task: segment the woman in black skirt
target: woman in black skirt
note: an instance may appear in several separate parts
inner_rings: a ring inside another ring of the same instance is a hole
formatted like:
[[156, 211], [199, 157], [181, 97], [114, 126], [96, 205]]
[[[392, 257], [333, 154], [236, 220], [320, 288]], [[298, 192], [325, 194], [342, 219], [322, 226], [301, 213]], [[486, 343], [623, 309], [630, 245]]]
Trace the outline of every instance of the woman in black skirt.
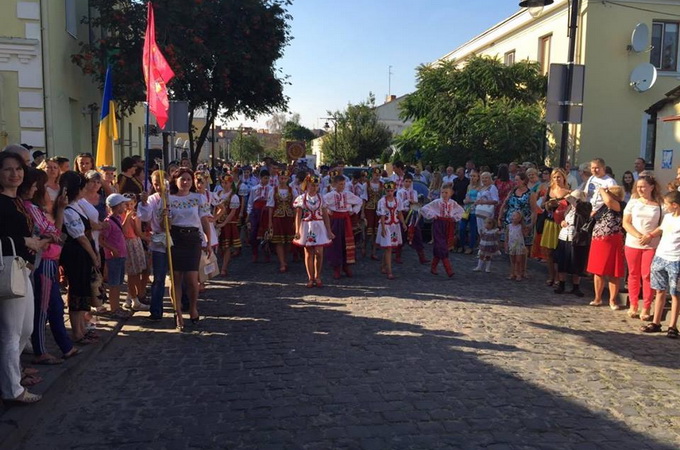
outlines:
[[[173, 245], [171, 249], [174, 279], [175, 295], [181, 297], [183, 286], [190, 301], [190, 320], [194, 324], [199, 321], [197, 306], [199, 284], [198, 272], [201, 255], [203, 239], [210, 240], [209, 208], [206, 208], [206, 196], [194, 192], [193, 171], [187, 168], [180, 168], [173, 173], [170, 182], [170, 192], [168, 205]], [[172, 299], [176, 309], [176, 326], [181, 330], [184, 326], [182, 314], [178, 307], [180, 299]], [[210, 256], [211, 247], [207, 244], [203, 250]]]
[[68, 205], [64, 210], [63, 231], [66, 238], [60, 257], [60, 264], [63, 268], [68, 284], [68, 305], [74, 343], [91, 344], [98, 340], [94, 333], [86, 334], [85, 317], [94, 301], [92, 283], [93, 267], [100, 268], [100, 258], [92, 241], [91, 224], [79, 203], [82, 193], [87, 181], [83, 175], [74, 171], [67, 171], [61, 175], [59, 183], [61, 192], [67, 197]]

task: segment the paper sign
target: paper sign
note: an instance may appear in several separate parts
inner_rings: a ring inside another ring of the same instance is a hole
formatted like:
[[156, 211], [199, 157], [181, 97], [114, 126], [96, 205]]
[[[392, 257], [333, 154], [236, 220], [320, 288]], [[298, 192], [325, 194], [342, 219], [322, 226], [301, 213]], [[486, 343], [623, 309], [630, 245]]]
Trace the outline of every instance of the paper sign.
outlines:
[[663, 150], [661, 168], [664, 169], [672, 169], [673, 165], [673, 150], [671, 149], [666, 149], [668, 150]]

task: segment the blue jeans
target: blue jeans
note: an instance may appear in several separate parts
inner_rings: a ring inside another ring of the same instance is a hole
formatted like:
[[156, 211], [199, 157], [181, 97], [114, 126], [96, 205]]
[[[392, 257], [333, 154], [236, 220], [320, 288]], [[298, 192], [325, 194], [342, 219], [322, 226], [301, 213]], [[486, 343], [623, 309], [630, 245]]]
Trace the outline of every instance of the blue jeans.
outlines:
[[475, 247], [478, 235], [476, 215], [471, 213], [467, 219], [461, 219], [459, 226], [459, 235], [460, 239], [459, 246], [466, 246], [472, 249]]
[[165, 282], [168, 271], [168, 261], [167, 254], [164, 252], [152, 251], [153, 277], [153, 281], [151, 291], [150, 316], [154, 318], [161, 318], [163, 313], [163, 301], [165, 289]]
[[33, 333], [31, 337], [34, 353], [38, 356], [48, 353], [45, 347], [45, 324], [49, 321], [51, 333], [61, 352], [65, 354], [71, 351], [73, 345], [64, 324], [64, 304], [59, 290], [58, 273], [58, 262], [54, 260], [47, 260], [43, 259], [34, 273], [34, 297], [35, 305]]

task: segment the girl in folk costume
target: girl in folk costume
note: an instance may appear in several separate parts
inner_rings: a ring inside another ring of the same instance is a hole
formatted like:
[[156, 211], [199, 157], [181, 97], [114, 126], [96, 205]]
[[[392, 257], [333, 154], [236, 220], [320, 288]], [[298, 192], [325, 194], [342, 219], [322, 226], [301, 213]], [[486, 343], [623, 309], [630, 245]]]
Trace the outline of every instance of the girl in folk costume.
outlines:
[[211, 180], [208, 172], [196, 171], [194, 175], [194, 180], [196, 193], [198, 193], [206, 197], [205, 208], [208, 215], [208, 219], [210, 223], [211, 234], [211, 238], [208, 244], [212, 249], [214, 251], [216, 251], [219, 241], [212, 213], [213, 207], [219, 204], [222, 200], [220, 196], [216, 193], [211, 192], [208, 188]]
[[283, 170], [278, 177], [278, 185], [274, 188], [273, 195], [273, 205], [268, 208], [268, 221], [271, 232], [271, 243], [275, 245], [276, 252], [280, 267], [278, 272], [283, 273], [287, 271], [286, 255], [289, 249], [289, 245], [293, 240], [295, 232], [295, 224], [294, 220], [295, 214], [293, 207], [293, 197], [292, 190], [288, 185], [290, 174], [289, 170]]
[[349, 277], [353, 276], [349, 265], [355, 263], [355, 245], [350, 216], [359, 212], [362, 204], [362, 200], [352, 193], [346, 190], [346, 181], [343, 175], [336, 175], [333, 179], [335, 189], [324, 196], [324, 203], [327, 205], [331, 215], [331, 230], [335, 236], [328, 252], [328, 259], [334, 271], [334, 278], [339, 279], [342, 271]]
[[382, 169], [376, 167], [371, 170], [371, 178], [368, 182], [365, 190], [366, 194], [366, 201], [363, 209], [366, 220], [366, 245], [371, 244], [371, 259], [378, 261], [376, 254], [377, 244], [375, 237], [377, 237], [378, 219], [376, 212], [377, 204], [382, 195], [383, 189], [383, 184], [381, 180]]
[[[424, 264], [431, 262], [426, 257], [424, 251], [424, 247], [420, 225], [420, 206], [418, 196], [418, 192], [413, 189], [413, 178], [410, 173], [406, 173], [403, 178], [403, 187], [397, 191], [397, 195], [402, 213], [408, 218], [405, 222], [407, 226], [407, 232], [404, 238], [416, 251], [419, 257], [419, 263]], [[401, 252], [403, 247], [403, 243], [397, 250], [395, 261], [401, 264]]]
[[250, 233], [250, 244], [252, 248], [252, 261], [257, 263], [258, 259], [259, 242], [264, 238], [267, 222], [266, 220], [262, 220], [268, 204], [273, 206], [273, 189], [269, 185], [269, 172], [263, 169], [260, 173], [260, 184], [252, 188], [249, 195], [247, 210], [247, 214], [249, 219], [248, 226]]
[[454, 248], [455, 244], [455, 223], [461, 219], [464, 212], [463, 208], [451, 198], [453, 194], [452, 184], [447, 184], [441, 187], [441, 197], [429, 203], [421, 208], [421, 214], [428, 219], [434, 219], [432, 230], [434, 244], [433, 249], [433, 257], [431, 265], [431, 273], [437, 276], [437, 267], [441, 260], [448, 276], [452, 277], [454, 274], [448, 255], [450, 250]]
[[360, 212], [351, 216], [352, 225], [356, 247], [361, 247], [362, 256], [366, 255], [365, 245], [362, 238], [362, 229], [365, 221], [364, 206], [367, 199], [366, 194], [366, 188], [362, 180], [364, 172], [358, 171], [353, 174], [350, 191], [362, 200], [362, 204], [360, 210]]
[[319, 193], [319, 176], [309, 175], [303, 183], [305, 193], [297, 197], [292, 206], [296, 209], [295, 224], [295, 235], [292, 243], [305, 249], [305, 265], [308, 277], [307, 288], [315, 286], [322, 287], [321, 273], [323, 262], [323, 251], [325, 246], [329, 246], [335, 236], [331, 231], [331, 227], [327, 209], [322, 196]]
[[236, 187], [233, 176], [229, 174], [224, 174], [221, 180], [222, 189], [219, 193], [221, 200], [215, 211], [215, 226], [219, 233], [219, 245], [222, 250], [222, 264], [220, 274], [222, 276], [228, 276], [228, 267], [232, 251], [239, 250], [242, 246], [238, 224], [241, 207], [241, 200]]
[[497, 226], [497, 224], [493, 217], [485, 219], [484, 225], [480, 233], [478, 264], [472, 271], [478, 272], [482, 270], [482, 266], [485, 266], [485, 272], [487, 273], [491, 272], [490, 268], [491, 264], [491, 260], [493, 256], [498, 254], [499, 250], [499, 243], [502, 232]]
[[392, 249], [398, 249], [402, 244], [402, 230], [406, 230], [401, 203], [399, 199], [395, 197], [396, 182], [392, 181], [387, 181], [384, 186], [385, 190], [385, 196], [378, 201], [377, 208], [377, 213], [379, 220], [378, 231], [376, 237], [376, 243], [384, 249], [383, 257], [381, 267], [381, 273], [387, 274], [387, 278], [391, 280], [394, 279], [392, 271]]

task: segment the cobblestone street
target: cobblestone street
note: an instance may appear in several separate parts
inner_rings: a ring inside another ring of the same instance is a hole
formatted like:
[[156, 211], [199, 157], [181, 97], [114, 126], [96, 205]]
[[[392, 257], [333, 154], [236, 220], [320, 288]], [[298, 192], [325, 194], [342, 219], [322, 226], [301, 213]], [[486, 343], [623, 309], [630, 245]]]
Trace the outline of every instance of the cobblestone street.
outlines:
[[625, 312], [585, 306], [593, 298], [555, 295], [544, 284], [544, 268], [533, 264], [530, 282], [507, 281], [507, 263], [495, 261], [490, 274], [471, 272], [475, 262], [471, 256], [454, 255], [454, 279], [429, 274], [429, 267], [418, 265], [413, 251], [405, 250], [405, 265], [395, 267], [396, 280], [390, 282], [379, 274], [379, 263], [362, 259], [355, 267], [355, 277], [334, 282], [326, 268], [324, 289], [306, 289], [303, 265], [296, 263], [287, 274], [277, 274], [277, 263], [250, 265], [248, 250], [232, 264], [229, 280], [218, 279], [202, 298], [199, 308], [204, 319], [184, 335], [173, 331], [168, 313], [162, 324], [153, 326], [136, 314], [100, 354], [71, 377], [64, 392], [49, 392], [43, 404], [32, 407], [43, 416], [21, 448], [154, 449], [214, 448], [363, 448], [372, 449], [415, 448], [558, 448], [562, 449], [629, 448], [671, 449], [680, 446], [680, 419], [676, 406], [680, 392], [679, 343], [661, 336], [639, 334], [640, 321], [626, 318]]

